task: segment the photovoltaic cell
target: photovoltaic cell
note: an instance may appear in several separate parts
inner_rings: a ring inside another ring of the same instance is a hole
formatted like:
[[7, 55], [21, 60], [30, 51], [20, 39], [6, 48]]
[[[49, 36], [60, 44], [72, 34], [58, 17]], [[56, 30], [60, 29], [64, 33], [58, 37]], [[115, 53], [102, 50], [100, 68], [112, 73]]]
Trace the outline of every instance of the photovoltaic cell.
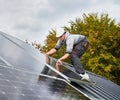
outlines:
[[13, 68], [5, 67], [0, 67], [0, 100], [63, 100], [61, 99], [68, 100], [69, 98], [73, 98], [75, 100], [80, 100], [78, 99], [84, 100], [88, 100], [88, 98], [84, 96], [85, 95], [79, 93], [79, 92], [75, 90], [69, 85], [64, 81], [59, 80], [50, 78], [46, 78], [43, 80], [39, 80], [39, 75], [34, 73], [28, 72], [27, 72]]
[[[51, 68], [45, 67], [47, 68], [44, 67], [45, 63], [45, 55], [41, 53], [28, 44], [20, 40], [2, 32], [0, 32], [0, 100], [88, 100], [88, 98], [92, 99], [93, 100], [120, 100], [120, 86], [102, 77], [89, 72], [87, 72], [92, 80], [96, 81], [97, 84], [95, 85], [96, 86], [79, 83], [73, 83], [75, 82], [69, 83], [65, 80], [68, 79], [62, 76], [64, 75], [60, 75], [60, 73], [56, 73], [56, 71], [50, 69], [54, 67], [57, 59], [51, 58]], [[66, 65], [65, 66], [61, 66], [61, 70], [60, 72], [67, 76], [66, 77], [72, 76], [74, 78], [73, 72], [69, 71], [67, 67], [72, 67], [71, 65], [66, 63]], [[55, 74], [59, 74], [57, 77]], [[53, 77], [56, 76], [57, 78]]]

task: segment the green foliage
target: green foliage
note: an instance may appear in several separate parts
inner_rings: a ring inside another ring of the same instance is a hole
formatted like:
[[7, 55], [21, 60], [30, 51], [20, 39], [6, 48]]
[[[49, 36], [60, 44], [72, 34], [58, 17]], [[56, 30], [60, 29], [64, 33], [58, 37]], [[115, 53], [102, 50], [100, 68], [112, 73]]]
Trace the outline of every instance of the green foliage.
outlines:
[[[87, 37], [90, 44], [88, 49], [84, 55], [82, 56], [81, 60], [85, 69], [108, 78], [113, 81], [120, 85], [120, 77], [119, 79], [120, 73], [120, 34], [120, 24], [116, 24], [114, 19], [109, 18], [108, 14], [101, 14], [99, 17], [97, 13], [95, 14], [87, 14], [89, 15], [83, 14], [83, 19], [81, 20], [80, 18], [76, 18], [75, 22], [73, 21], [69, 21], [70, 25], [69, 27], [65, 26], [64, 27], [65, 30], [73, 34], [83, 34]], [[50, 33], [47, 37], [45, 45], [42, 50], [45, 52], [49, 51], [52, 47], [53, 48], [57, 40], [55, 36], [57, 31], [53, 30], [48, 33]], [[63, 49], [65, 49], [63, 46], [56, 55], [53, 56], [57, 58], [58, 58], [61, 56], [65, 53]]]
[[54, 46], [57, 41], [56, 34], [55, 30], [52, 29], [52, 31], [49, 31], [49, 34], [46, 38], [45, 43], [45, 47], [44, 45], [42, 51], [45, 52], [49, 51], [50, 49], [54, 47]]
[[[52, 49], [52, 47], [53, 49], [57, 41], [56, 34], [56, 32], [53, 28], [52, 31], [49, 31], [49, 35], [47, 37], [45, 41], [45, 46], [42, 47], [42, 52], [46, 52]], [[57, 58], [58, 58], [62, 56], [65, 52], [65, 47], [63, 45], [58, 52], [55, 54], [51, 56]]]
[[119, 58], [120, 52], [120, 26], [115, 24], [115, 20], [113, 20], [107, 16], [109, 15], [107, 14], [103, 14], [99, 17], [98, 18], [98, 14], [87, 14], [89, 15], [83, 14], [83, 20], [82, 20], [78, 18], [75, 22], [71, 21], [70, 24], [72, 25], [68, 28], [69, 27], [63, 27], [67, 30], [68, 29], [70, 29], [69, 32], [77, 34], [83, 34], [87, 36], [90, 43], [88, 51], [85, 53], [81, 59], [82, 62], [85, 69], [93, 72], [108, 78], [117, 83], [120, 84], [120, 77], [119, 79], [120, 71], [120, 56]]

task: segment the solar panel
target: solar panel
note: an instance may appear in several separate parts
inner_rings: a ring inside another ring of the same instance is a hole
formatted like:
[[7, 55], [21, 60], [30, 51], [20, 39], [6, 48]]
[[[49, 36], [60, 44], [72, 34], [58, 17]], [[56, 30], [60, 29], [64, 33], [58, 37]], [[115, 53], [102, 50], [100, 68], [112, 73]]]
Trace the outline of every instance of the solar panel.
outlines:
[[13, 68], [7, 67], [0, 67], [0, 100], [49, 100], [71, 100], [69, 99], [74, 100], [90, 100], [81, 93], [76, 90], [70, 85], [65, 82], [66, 81], [61, 81], [61, 80], [48, 77], [45, 77], [45, 80], [39, 80], [39, 75], [34, 73], [28, 72], [21, 70]]
[[[51, 70], [55, 65], [55, 59], [51, 57], [51, 65], [47, 69], [44, 67], [45, 63], [45, 56], [37, 50], [32, 48], [33, 47], [22, 41], [18, 39], [6, 34], [2, 32], [0, 32], [0, 100], [51, 100], [88, 100], [88, 98], [92, 99], [93, 100], [120, 100], [120, 86], [103, 77], [96, 75], [92, 73], [88, 72], [89, 75], [92, 80], [96, 81], [97, 85], [94, 86], [86, 84], [77, 83], [77, 84], [73, 82], [69, 84], [66, 80], [70, 75], [74, 77], [72, 72], [67, 70], [67, 67], [71, 67], [71, 65], [66, 63], [66, 67], [62, 66], [61, 69], [62, 74], [59, 73], [53, 70]], [[56, 76], [55, 78], [56, 74], [60, 74], [57, 77]]]

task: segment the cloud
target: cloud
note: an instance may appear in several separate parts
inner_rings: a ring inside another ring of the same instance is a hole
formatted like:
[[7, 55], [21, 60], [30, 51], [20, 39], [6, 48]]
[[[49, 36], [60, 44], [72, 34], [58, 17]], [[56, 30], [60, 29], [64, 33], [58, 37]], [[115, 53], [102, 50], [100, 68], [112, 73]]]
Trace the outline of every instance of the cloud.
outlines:
[[72, 20], [72, 21], [79, 17], [82, 17], [83, 13], [87, 13], [86, 14], [93, 12], [94, 13], [108, 13], [110, 17], [115, 18], [118, 23], [120, 21], [119, 17], [120, 1], [118, 0], [75, 0], [76, 1], [70, 0], [26, 0], [0, 0], [0, 31], [2, 31], [14, 36], [22, 40], [35, 41], [35, 40], [41, 43], [43, 43], [43, 42], [48, 34], [48, 31], [57, 27], [66, 26], [70, 25], [69, 24], [69, 21]]
[[[21, 38], [24, 38], [26, 40], [24, 37], [26, 34], [28, 37], [33, 33], [37, 33], [44, 29], [47, 23], [43, 12], [51, 12], [51, 8], [48, 2], [46, 1], [48, 0], [34, 0], [36, 1], [32, 0], [11, 0], [13, 1], [5, 0], [1, 0], [0, 3], [0, 8], [1, 14], [0, 19], [1, 19], [0, 21], [1, 31], [2, 29], [6, 31], [7, 29], [7, 33], [13, 33], [15, 37], [17, 34], [19, 37], [21, 33]], [[19, 36], [18, 34], [19, 32]]]

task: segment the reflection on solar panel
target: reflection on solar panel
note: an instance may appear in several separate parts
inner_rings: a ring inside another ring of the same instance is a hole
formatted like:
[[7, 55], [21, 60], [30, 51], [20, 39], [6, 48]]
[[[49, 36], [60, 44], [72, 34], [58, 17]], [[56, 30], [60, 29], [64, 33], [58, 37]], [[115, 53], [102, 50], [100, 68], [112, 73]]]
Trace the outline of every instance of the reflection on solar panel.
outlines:
[[89, 100], [85, 96], [74, 89], [68, 84], [64, 81], [52, 78], [47, 77], [44, 81], [40, 81], [38, 75], [33, 73], [27, 72], [20, 70], [12, 68], [4, 67], [0, 67], [0, 100], [49, 100], [71, 100], [80, 100], [78, 99], [85, 100]]
[[77, 100], [81, 99], [82, 100], [88, 100], [88, 98], [78, 91], [71, 86], [73, 85], [68, 84], [65, 80], [57, 79], [51, 78], [53, 77], [48, 77], [46, 76], [44, 82], [43, 80], [39, 80], [39, 75], [43, 67], [44, 63], [44, 56], [38, 52], [30, 46], [22, 41], [19, 40], [1, 32], [0, 33], [0, 48], [1, 46], [0, 53], [0, 100], [67, 100], [71, 99]]
[[[108, 80], [107, 79], [91, 73], [90, 72], [86, 72], [89, 74], [90, 78], [96, 82], [96, 84], [87, 84], [86, 82], [86, 84], [82, 82], [78, 83], [72, 82], [71, 85], [75, 87], [79, 90], [84, 94], [87, 94], [88, 97], [94, 100], [107, 100], [105, 99], [112, 100], [119, 100], [120, 98], [120, 87], [112, 82]], [[47, 66], [45, 66], [45, 69], [47, 69], [48, 73], [45, 71], [43, 71], [47, 73], [46, 74], [53, 76], [55, 75], [56, 77], [60, 77], [66, 80], [68, 79], [63, 77], [65, 76], [63, 76], [61, 74], [55, 73], [55, 71], [51, 69], [51, 67]], [[60, 72], [64, 73], [64, 75], [68, 77], [74, 76], [74, 73], [73, 73], [69, 70], [66, 68], [72, 66], [68, 64], [67, 67], [62, 66], [61, 69], [62, 67], [62, 71]], [[50, 59], [54, 60], [51, 62], [55, 63], [55, 60], [52, 58]], [[46, 67], [50, 68], [48, 69]]]
[[[81, 83], [77, 84], [73, 82], [72, 83], [68, 83], [63, 77], [55, 77], [55, 75], [59, 73], [57, 73], [49, 68], [51, 66], [46, 66], [48, 67], [47, 69], [43, 66], [45, 65], [45, 56], [37, 50], [32, 47], [26, 43], [20, 40], [6, 34], [2, 32], [0, 32], [0, 100], [51, 100], [90, 100], [88, 99], [95, 100], [120, 100], [120, 86], [119, 86], [112, 82], [102, 77], [89, 72], [87, 73], [89, 74], [91, 79], [96, 81], [98, 83], [95, 86]], [[67, 77], [69, 77], [69, 75], [73, 75], [74, 74], [69, 71], [63, 66], [64, 70], [60, 71]], [[51, 58], [52, 68], [54, 67], [55, 62], [53, 58]], [[46, 69], [42, 75], [42, 72], [44, 68]], [[66, 65], [66, 67], [71, 67], [71, 65]]]

